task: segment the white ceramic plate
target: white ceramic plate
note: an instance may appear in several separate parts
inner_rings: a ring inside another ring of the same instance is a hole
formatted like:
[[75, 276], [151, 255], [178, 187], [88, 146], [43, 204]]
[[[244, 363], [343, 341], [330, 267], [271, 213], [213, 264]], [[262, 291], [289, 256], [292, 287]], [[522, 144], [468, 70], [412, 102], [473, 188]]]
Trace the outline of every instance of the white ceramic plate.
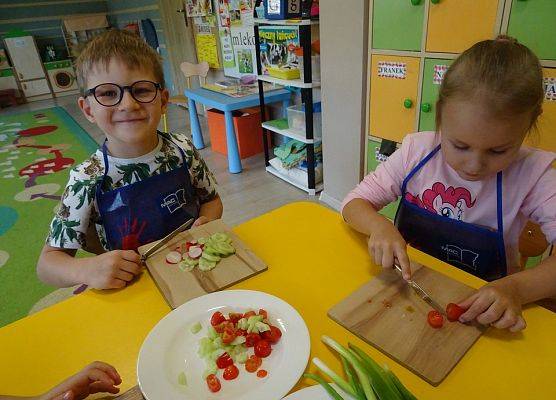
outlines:
[[[269, 400], [280, 399], [287, 394], [300, 378], [307, 364], [310, 351], [310, 338], [306, 324], [295, 309], [279, 298], [261, 292], [242, 290], [226, 290], [201, 296], [186, 303], [174, 310], [166, 316], [154, 327], [145, 340], [140, 351], [137, 367], [137, 373], [140, 389], [147, 400], [198, 400], [207, 399], [248, 400]], [[282, 331], [282, 337], [278, 344], [274, 345], [271, 355], [264, 359], [262, 368], [268, 371], [267, 378], [259, 378], [254, 374], [246, 372], [243, 365], [238, 365], [240, 376], [232, 381], [225, 381], [220, 371], [218, 376], [223, 388], [215, 394], [210, 392], [202, 375], [205, 369], [205, 363], [197, 354], [199, 340], [205, 336], [213, 312], [220, 311], [224, 314], [240, 311], [265, 309], [269, 315], [270, 322]], [[203, 328], [198, 334], [192, 334], [189, 328], [197, 322], [201, 323]], [[180, 385], [177, 380], [181, 372], [186, 372], [187, 386]]]
[[[322, 386], [317, 384], [313, 386], [308, 387], [295, 392], [284, 398], [283, 400], [332, 400], [332, 398], [326, 391]], [[355, 400], [353, 397], [347, 394], [340, 389], [334, 384], [331, 386], [346, 400]]]

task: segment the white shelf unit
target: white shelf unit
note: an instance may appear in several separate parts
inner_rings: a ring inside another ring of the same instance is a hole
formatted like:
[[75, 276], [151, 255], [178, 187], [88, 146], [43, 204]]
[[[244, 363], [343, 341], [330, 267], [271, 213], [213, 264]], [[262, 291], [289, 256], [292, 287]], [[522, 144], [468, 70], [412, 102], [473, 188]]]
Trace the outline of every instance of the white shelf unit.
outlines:
[[300, 79], [284, 79], [276, 78], [272, 76], [268, 75], [257, 75], [257, 79], [261, 81], [267, 82], [274, 83], [278, 85], [295, 87], [303, 89], [313, 88], [320, 87], [320, 82], [318, 81], [308, 83], [304, 82]]
[[[315, 20], [277, 20], [255, 19], [255, 37], [257, 64], [259, 95], [261, 110], [266, 171], [312, 195], [314, 195], [323, 190], [323, 183], [316, 184], [316, 169], [315, 144], [320, 143], [322, 139], [314, 137], [313, 116], [313, 88], [320, 87], [320, 81], [312, 81], [311, 54], [311, 26], [319, 23]], [[262, 74], [262, 68], [260, 54], [259, 25], [280, 25], [285, 26], [298, 25], [300, 45], [303, 50], [303, 73], [304, 79], [286, 80], [277, 78]], [[304, 134], [292, 129], [280, 129], [269, 124], [273, 121], [266, 122], [266, 110], [264, 105], [263, 82], [267, 82], [285, 86], [300, 88], [302, 102], [305, 106], [305, 130]], [[306, 144], [307, 160], [307, 184], [303, 185], [295, 181], [280, 172], [269, 163], [270, 155], [267, 133], [269, 131], [297, 140]]]
[[320, 138], [311, 139], [307, 139], [305, 134], [293, 129], [281, 129], [271, 125], [272, 121], [268, 121], [261, 124], [263, 128], [276, 133], [299, 141], [304, 143], [311, 144], [317, 143], [321, 141]]
[[297, 182], [293, 180], [289, 177], [281, 173], [275, 168], [271, 165], [266, 166], [266, 171], [287, 182], [293, 185], [306, 192], [310, 195], [315, 195], [319, 192], [323, 190], [323, 184], [321, 183], [317, 184], [315, 188], [312, 189], [305, 185], [302, 185]]

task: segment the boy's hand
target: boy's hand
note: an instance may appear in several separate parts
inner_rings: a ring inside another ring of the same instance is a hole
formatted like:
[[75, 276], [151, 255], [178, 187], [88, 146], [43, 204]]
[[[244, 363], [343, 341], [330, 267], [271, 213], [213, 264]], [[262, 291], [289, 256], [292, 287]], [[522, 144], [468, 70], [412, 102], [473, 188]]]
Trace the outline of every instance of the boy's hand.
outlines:
[[86, 275], [83, 282], [93, 288], [100, 289], [109, 289], [122, 288], [136, 276], [141, 272], [142, 268], [140, 256], [134, 250], [114, 250], [92, 258], [90, 263], [84, 272]]
[[97, 361], [92, 363], [76, 374], [58, 385], [47, 393], [39, 397], [40, 400], [80, 400], [85, 398], [92, 393], [105, 392], [115, 394], [120, 391], [117, 387], [122, 381], [116, 369], [110, 365], [102, 362]]
[[402, 270], [402, 275], [404, 279], [408, 280], [411, 276], [410, 262], [406, 250], [406, 243], [402, 236], [395, 226], [389, 221], [385, 219], [373, 225], [371, 233], [368, 242], [368, 249], [376, 264], [385, 268], [393, 268], [394, 261], [397, 260]]
[[192, 226], [194, 227], [202, 225], [208, 223], [210, 220], [205, 216], [201, 216], [195, 220]]
[[479, 324], [486, 325], [490, 325], [499, 329], [508, 329], [512, 332], [516, 332], [526, 328], [526, 323], [522, 316], [522, 311], [521, 302], [515, 290], [509, 282], [503, 280], [499, 280], [490, 283], [482, 287], [474, 294], [462, 302], [457, 305], [468, 310], [461, 315], [459, 320], [464, 323], [476, 319]]

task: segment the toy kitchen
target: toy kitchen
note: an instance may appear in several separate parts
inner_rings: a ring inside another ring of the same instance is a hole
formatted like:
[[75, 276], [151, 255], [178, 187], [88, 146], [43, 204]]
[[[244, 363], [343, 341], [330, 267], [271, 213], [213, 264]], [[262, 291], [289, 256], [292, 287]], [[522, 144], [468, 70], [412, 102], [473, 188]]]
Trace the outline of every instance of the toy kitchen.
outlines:
[[15, 96], [17, 103], [34, 101], [78, 93], [78, 87], [74, 70], [71, 60], [56, 60], [52, 49], [47, 49], [45, 56], [50, 61], [42, 62], [34, 37], [24, 32], [18, 32], [4, 36], [3, 43], [4, 49], [0, 51], [0, 93]]

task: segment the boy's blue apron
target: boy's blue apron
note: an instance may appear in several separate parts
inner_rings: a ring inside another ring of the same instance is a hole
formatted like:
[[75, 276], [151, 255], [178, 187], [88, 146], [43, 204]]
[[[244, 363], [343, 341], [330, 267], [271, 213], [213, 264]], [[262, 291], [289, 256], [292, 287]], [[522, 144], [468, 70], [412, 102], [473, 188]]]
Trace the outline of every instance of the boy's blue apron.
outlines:
[[440, 149], [440, 144], [426, 156], [409, 174], [403, 181], [402, 190], [402, 197], [395, 218], [395, 224], [407, 243], [416, 248], [432, 256], [488, 281], [499, 279], [507, 274], [506, 260], [503, 236], [502, 200], [502, 172], [497, 173], [497, 210], [498, 230], [494, 231], [487, 228], [453, 219], [436, 214], [409, 202], [405, 197], [407, 185], [410, 180]]
[[104, 175], [96, 188], [96, 199], [100, 214], [102, 224], [105, 230], [108, 244], [111, 250], [120, 249], [131, 249], [135, 250], [142, 245], [160, 239], [178, 227], [189, 218], [197, 218], [199, 214], [200, 203], [192, 186], [185, 155], [182, 149], [177, 146], [168, 136], [158, 133], [179, 149], [183, 163], [181, 166], [170, 171], [158, 174], [128, 185], [113, 190], [105, 191], [105, 183], [109, 168], [106, 145], [106, 140], [102, 147], [105, 169]]

